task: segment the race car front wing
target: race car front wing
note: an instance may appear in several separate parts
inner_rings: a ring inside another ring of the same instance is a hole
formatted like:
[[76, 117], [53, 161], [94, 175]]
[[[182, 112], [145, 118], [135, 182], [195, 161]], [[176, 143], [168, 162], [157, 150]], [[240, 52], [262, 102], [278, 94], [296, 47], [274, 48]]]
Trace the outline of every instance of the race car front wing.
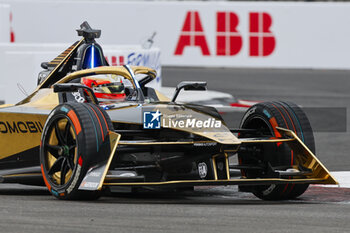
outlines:
[[[79, 188], [83, 190], [100, 190], [104, 186], [130, 186], [134, 187], [157, 186], [169, 186], [173, 187], [196, 186], [241, 185], [260, 185], [283, 184], [338, 184], [337, 180], [333, 177], [327, 169], [307, 147], [297, 136], [293, 131], [277, 127], [276, 128], [283, 137], [278, 139], [242, 139], [240, 144], [259, 143], [273, 143], [280, 142], [287, 143], [293, 151], [297, 162], [293, 165], [294, 171], [275, 171], [279, 176], [259, 178], [247, 178], [243, 177], [238, 179], [232, 179], [230, 175], [228, 155], [227, 151], [214, 155], [211, 160], [212, 164], [213, 179], [183, 180], [177, 180], [157, 182], [144, 182], [135, 175], [128, 178], [123, 175], [119, 176], [107, 175], [110, 164], [114, 156], [117, 156], [116, 150], [120, 139], [120, 135], [110, 131], [109, 136], [109, 143], [106, 143], [106, 149], [100, 152], [105, 154], [107, 149], [110, 157], [105, 157], [105, 160], [89, 170]], [[224, 173], [218, 171], [218, 160], [223, 161], [225, 166]], [[304, 168], [302, 172], [297, 169], [301, 167]], [[143, 142], [141, 145], [147, 145], [147, 142]], [[170, 144], [170, 142], [162, 142]]]

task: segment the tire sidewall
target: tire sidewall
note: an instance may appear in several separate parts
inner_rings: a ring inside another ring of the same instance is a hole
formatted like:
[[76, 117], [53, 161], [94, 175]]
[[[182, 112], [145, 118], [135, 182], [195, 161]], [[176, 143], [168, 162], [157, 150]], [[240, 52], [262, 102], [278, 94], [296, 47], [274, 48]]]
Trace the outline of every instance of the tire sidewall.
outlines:
[[[77, 134], [76, 124], [81, 124], [81, 121], [77, 122], [69, 117], [68, 113], [72, 111], [77, 115], [73, 107], [68, 104], [62, 104], [53, 109], [49, 115], [48, 119], [45, 124], [44, 129], [42, 134], [40, 152], [40, 161], [45, 182], [48, 187], [50, 192], [55, 196], [60, 199], [69, 199], [73, 197], [75, 192], [78, 188], [87, 171], [87, 169], [83, 167], [79, 160], [86, 161], [84, 147], [79, 145], [84, 145], [85, 140], [85, 136], [82, 130]], [[70, 179], [66, 184], [62, 185], [57, 185], [52, 182], [47, 173], [46, 161], [44, 153], [44, 146], [46, 136], [49, 134], [52, 128], [50, 127], [53, 122], [59, 118], [65, 118], [70, 122], [76, 137], [77, 154], [75, 161], [75, 166]]]

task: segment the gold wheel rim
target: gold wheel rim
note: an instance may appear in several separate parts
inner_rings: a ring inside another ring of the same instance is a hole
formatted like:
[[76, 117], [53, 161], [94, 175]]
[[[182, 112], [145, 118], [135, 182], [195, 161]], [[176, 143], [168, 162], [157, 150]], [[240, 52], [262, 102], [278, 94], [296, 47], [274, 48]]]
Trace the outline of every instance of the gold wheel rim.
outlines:
[[[49, 129], [48, 134], [48, 138], [44, 141], [45, 145], [44, 146], [45, 152], [44, 152], [46, 164], [46, 169], [50, 180], [56, 185], [61, 186], [67, 184], [72, 177], [74, 171], [77, 163], [77, 138], [73, 127], [71, 122], [65, 117], [61, 117], [53, 121]], [[57, 132], [68, 138], [67, 142], [60, 142], [61, 137], [57, 136]], [[65, 172], [64, 179], [61, 179], [62, 173]], [[68, 165], [68, 161], [62, 162], [66, 160], [70, 160], [70, 166]], [[76, 144], [74, 148], [70, 149], [73, 145], [72, 143]], [[68, 167], [66, 173], [64, 169], [65, 166]], [[57, 167], [61, 167], [62, 168], [57, 170]], [[54, 171], [50, 170], [54, 169]]]

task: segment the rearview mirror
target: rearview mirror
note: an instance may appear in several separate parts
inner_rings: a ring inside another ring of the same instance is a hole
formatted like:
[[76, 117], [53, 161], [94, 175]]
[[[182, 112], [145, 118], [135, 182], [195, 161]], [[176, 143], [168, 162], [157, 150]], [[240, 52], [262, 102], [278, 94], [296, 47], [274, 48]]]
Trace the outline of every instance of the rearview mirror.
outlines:
[[178, 95], [181, 90], [181, 89], [195, 91], [203, 91], [207, 90], [206, 85], [207, 87], [207, 83], [205, 82], [187, 81], [182, 81], [184, 82], [180, 82], [177, 86], [173, 97], [171, 102], [175, 102], [176, 99]]
[[41, 64], [41, 68], [46, 69], [48, 69], [48, 62], [42, 62]]

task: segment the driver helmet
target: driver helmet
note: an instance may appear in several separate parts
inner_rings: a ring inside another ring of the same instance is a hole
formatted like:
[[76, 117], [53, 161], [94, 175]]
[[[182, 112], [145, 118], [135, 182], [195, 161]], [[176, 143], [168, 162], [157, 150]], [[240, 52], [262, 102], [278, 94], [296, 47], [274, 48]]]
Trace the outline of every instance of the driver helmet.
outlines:
[[125, 90], [124, 85], [122, 82], [112, 82], [108, 80], [101, 80], [85, 78], [82, 78], [82, 83], [87, 86], [91, 88], [94, 92], [95, 96], [99, 99], [120, 100], [124, 100], [126, 96], [125, 94]]

